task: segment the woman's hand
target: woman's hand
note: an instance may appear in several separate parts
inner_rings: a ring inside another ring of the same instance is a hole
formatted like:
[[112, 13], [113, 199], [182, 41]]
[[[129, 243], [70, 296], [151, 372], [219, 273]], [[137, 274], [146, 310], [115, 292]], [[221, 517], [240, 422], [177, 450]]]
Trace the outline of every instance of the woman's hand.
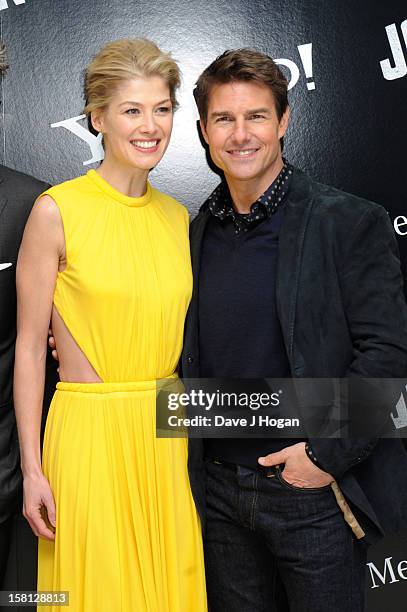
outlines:
[[25, 476], [23, 485], [24, 495], [23, 514], [35, 535], [51, 541], [55, 540], [56, 512], [54, 498], [48, 481], [43, 474], [36, 476]]

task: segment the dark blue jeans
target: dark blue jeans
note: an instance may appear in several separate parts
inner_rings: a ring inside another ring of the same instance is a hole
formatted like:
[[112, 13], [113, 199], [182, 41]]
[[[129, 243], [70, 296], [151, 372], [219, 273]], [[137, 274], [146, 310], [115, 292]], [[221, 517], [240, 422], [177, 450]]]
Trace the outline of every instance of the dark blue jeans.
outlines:
[[367, 548], [364, 543], [356, 541], [339, 508], [330, 486], [314, 489], [299, 489], [284, 481], [280, 467], [251, 469], [238, 465], [207, 461], [207, 529], [204, 543], [208, 596], [210, 612], [363, 612], [366, 554]]

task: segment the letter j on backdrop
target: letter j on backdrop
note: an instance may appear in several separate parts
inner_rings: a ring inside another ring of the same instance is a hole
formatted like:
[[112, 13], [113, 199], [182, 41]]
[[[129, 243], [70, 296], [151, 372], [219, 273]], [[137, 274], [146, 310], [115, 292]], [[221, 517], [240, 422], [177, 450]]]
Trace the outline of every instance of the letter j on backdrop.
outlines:
[[[0, 0], [0, 10], [4, 10], [10, 7], [7, 0]], [[12, 0], [12, 2], [14, 5], [18, 5], [25, 4], [25, 0]]]
[[[396, 24], [392, 23], [385, 28], [388, 40], [393, 57], [382, 60], [380, 64], [384, 78], [387, 80], [393, 80], [401, 78], [407, 75], [407, 65], [406, 52], [402, 45], [402, 41], [399, 35]], [[404, 45], [407, 46], [407, 19], [402, 22], [400, 27], [404, 40]]]

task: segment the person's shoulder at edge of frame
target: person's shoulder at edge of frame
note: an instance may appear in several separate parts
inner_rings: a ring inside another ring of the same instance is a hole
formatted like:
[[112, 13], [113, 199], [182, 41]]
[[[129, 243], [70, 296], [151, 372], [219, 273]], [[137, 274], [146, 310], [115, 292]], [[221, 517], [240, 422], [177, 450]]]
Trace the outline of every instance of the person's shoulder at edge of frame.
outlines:
[[17, 196], [20, 191], [26, 194], [31, 191], [34, 199], [37, 195], [51, 186], [47, 183], [32, 176], [14, 169], [1, 164], [0, 165], [0, 194], [1, 192], [1, 183], [4, 182]]

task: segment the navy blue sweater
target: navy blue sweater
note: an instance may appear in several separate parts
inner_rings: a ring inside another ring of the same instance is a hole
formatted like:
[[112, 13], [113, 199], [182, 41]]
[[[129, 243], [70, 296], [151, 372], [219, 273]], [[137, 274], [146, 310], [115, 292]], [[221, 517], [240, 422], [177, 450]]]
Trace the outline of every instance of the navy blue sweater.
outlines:
[[[236, 226], [230, 218], [221, 220], [214, 216], [209, 220], [204, 236], [201, 259], [199, 293], [199, 328], [200, 374], [203, 378], [282, 378], [290, 377], [290, 369], [277, 314], [275, 284], [277, 269], [278, 238], [285, 207], [281, 205], [275, 213], [247, 231], [236, 234]], [[249, 439], [213, 438], [204, 440], [206, 456], [250, 466], [258, 466], [257, 458], [301, 440], [274, 438]]]

